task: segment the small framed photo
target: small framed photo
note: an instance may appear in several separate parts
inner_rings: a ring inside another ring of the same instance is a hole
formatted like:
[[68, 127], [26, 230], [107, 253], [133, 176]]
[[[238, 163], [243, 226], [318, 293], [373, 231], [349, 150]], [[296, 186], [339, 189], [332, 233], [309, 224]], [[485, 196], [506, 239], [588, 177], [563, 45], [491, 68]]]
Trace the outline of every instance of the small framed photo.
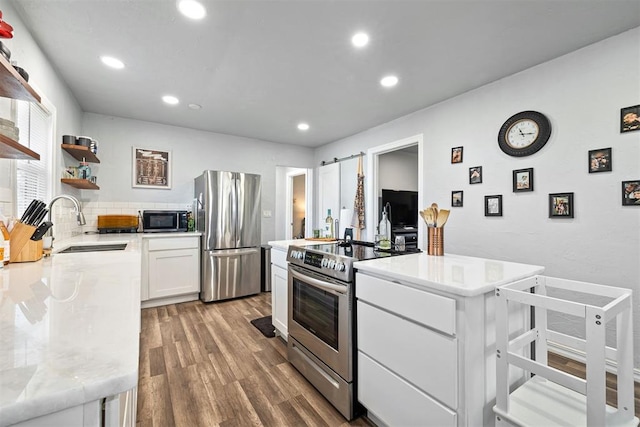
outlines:
[[534, 190], [533, 168], [526, 168], [528, 169], [513, 170], [513, 192], [529, 192]]
[[485, 216], [502, 216], [502, 195], [492, 195], [490, 196], [485, 196]]
[[622, 206], [640, 206], [640, 179], [636, 180], [628, 181], [622, 181]]
[[627, 107], [621, 109], [620, 120], [620, 131], [621, 133], [640, 130], [640, 104], [635, 106]]
[[559, 193], [549, 194], [549, 218], [574, 218], [574, 205], [573, 201], [574, 197], [574, 193]]
[[482, 183], [482, 166], [475, 166], [477, 167], [473, 167], [469, 168], [469, 183], [472, 184], [477, 184]]
[[171, 189], [171, 152], [157, 150], [132, 147], [132, 187], [136, 188], [159, 189]]
[[463, 207], [463, 191], [452, 191], [451, 200], [451, 206], [454, 207]]
[[451, 162], [452, 164], [457, 163], [462, 163], [463, 159], [463, 148], [462, 146], [460, 147], [456, 147], [452, 148], [451, 157]]
[[589, 164], [588, 163], [589, 173], [608, 172], [612, 171], [612, 148], [603, 148], [605, 149], [590, 150], [588, 158]]

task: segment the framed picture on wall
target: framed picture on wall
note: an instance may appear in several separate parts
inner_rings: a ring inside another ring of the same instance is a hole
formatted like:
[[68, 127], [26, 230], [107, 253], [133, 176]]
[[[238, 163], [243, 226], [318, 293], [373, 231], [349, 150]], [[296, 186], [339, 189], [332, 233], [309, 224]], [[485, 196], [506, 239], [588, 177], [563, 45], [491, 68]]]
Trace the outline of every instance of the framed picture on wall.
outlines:
[[640, 130], [640, 105], [636, 105], [630, 107], [622, 108], [620, 116], [620, 131], [621, 133]]
[[640, 178], [639, 180], [627, 181], [622, 181], [622, 206], [640, 206]]
[[451, 162], [452, 164], [457, 163], [462, 163], [463, 159], [463, 148], [462, 146], [460, 147], [456, 147], [452, 148], [451, 157]]
[[482, 183], [482, 166], [475, 166], [477, 167], [473, 167], [469, 168], [469, 184], [477, 184]]
[[454, 207], [463, 207], [463, 191], [452, 191], [451, 200], [451, 206]]
[[485, 216], [502, 216], [502, 195], [492, 195], [490, 196], [485, 196]]
[[165, 151], [132, 147], [132, 186], [136, 188], [161, 189], [171, 189], [171, 151]]
[[604, 149], [590, 150], [589, 153], [588, 158], [589, 164], [588, 162], [589, 173], [608, 172], [612, 171], [612, 148], [606, 148]]
[[574, 205], [573, 201], [574, 197], [574, 193], [559, 193], [549, 194], [549, 218], [574, 218]]
[[529, 192], [534, 190], [533, 172], [533, 168], [526, 168], [528, 169], [513, 170], [513, 192]]

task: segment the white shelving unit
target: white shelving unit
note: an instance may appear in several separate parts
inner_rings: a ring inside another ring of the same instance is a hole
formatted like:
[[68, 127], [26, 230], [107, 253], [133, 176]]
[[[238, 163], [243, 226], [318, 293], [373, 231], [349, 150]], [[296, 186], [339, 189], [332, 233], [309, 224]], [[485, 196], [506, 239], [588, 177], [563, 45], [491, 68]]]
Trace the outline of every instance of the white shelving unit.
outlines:
[[[634, 414], [632, 303], [632, 290], [542, 276], [534, 276], [496, 289], [496, 364], [497, 368], [496, 401], [494, 408], [496, 426], [547, 426], [562, 425], [583, 426], [638, 426], [638, 419]], [[578, 350], [586, 355], [586, 380], [547, 366], [548, 340]], [[559, 312], [584, 319], [585, 327], [585, 339], [556, 332], [547, 328], [547, 311]], [[531, 330], [514, 332], [509, 326], [509, 311], [524, 306], [534, 307], [535, 325]], [[606, 404], [606, 376], [605, 365], [608, 360], [615, 361], [617, 368], [617, 409]], [[518, 368], [535, 375], [510, 393], [509, 388], [509, 366]], [[615, 320], [616, 348], [606, 346], [607, 323]], [[531, 342], [535, 342], [535, 360], [527, 356]], [[579, 300], [602, 301], [601, 305], [575, 301]], [[549, 290], [554, 295], [571, 295], [572, 299], [549, 295]]]

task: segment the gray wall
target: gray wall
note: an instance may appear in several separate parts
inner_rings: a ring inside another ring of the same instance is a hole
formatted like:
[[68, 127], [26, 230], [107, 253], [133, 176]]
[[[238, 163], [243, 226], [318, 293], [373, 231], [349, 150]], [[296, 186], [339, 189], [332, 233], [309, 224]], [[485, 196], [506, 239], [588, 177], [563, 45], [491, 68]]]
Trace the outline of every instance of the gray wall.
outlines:
[[[447, 225], [445, 252], [535, 264], [545, 266], [547, 275], [634, 289], [635, 366], [640, 368], [640, 207], [621, 207], [621, 181], [640, 179], [640, 132], [619, 133], [620, 108], [640, 104], [640, 27], [415, 113], [317, 149], [315, 155], [317, 162], [324, 158], [339, 157], [419, 134], [424, 134], [425, 202], [450, 206], [451, 190], [464, 190], [464, 207], [453, 209]], [[530, 157], [516, 158], [505, 155], [497, 146], [497, 134], [503, 122], [512, 115], [523, 110], [539, 110], [550, 118], [553, 130], [550, 140], [542, 150]], [[575, 192], [575, 219], [548, 219], [548, 193]], [[587, 167], [588, 150], [613, 147], [613, 172], [589, 174]], [[512, 170], [534, 167], [534, 193], [512, 193]], [[503, 194], [504, 217], [484, 217], [484, 195]], [[483, 165], [484, 183], [468, 185], [468, 167]], [[450, 164], [451, 147], [464, 146], [464, 163]]]
[[[193, 179], [205, 170], [227, 170], [260, 174], [262, 178], [262, 210], [271, 211], [271, 216], [262, 218], [262, 243], [275, 239], [276, 181], [276, 165], [289, 164], [311, 167], [313, 163], [313, 151], [309, 148], [226, 135], [154, 123], [86, 113], [83, 122], [83, 133], [99, 141], [98, 153], [101, 163], [93, 166], [92, 171], [98, 178], [99, 191], [82, 193], [84, 201], [125, 202], [148, 202], [189, 203], [193, 197]], [[132, 146], [163, 150], [170, 150], [172, 154], [172, 189], [163, 190], [132, 188]]]
[[418, 191], [418, 167], [417, 154], [412, 154], [400, 150], [394, 152], [386, 153], [379, 156], [379, 163], [378, 167], [379, 179], [379, 188], [384, 189], [414, 191]]

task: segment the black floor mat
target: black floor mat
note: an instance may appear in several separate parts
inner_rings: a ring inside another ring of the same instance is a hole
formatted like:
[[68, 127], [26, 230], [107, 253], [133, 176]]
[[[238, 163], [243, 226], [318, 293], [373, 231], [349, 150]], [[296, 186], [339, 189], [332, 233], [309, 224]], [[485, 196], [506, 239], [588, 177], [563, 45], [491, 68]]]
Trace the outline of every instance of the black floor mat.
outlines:
[[271, 315], [256, 319], [250, 321], [250, 323], [258, 329], [265, 337], [270, 338], [275, 337], [275, 329], [272, 323], [272, 316]]

